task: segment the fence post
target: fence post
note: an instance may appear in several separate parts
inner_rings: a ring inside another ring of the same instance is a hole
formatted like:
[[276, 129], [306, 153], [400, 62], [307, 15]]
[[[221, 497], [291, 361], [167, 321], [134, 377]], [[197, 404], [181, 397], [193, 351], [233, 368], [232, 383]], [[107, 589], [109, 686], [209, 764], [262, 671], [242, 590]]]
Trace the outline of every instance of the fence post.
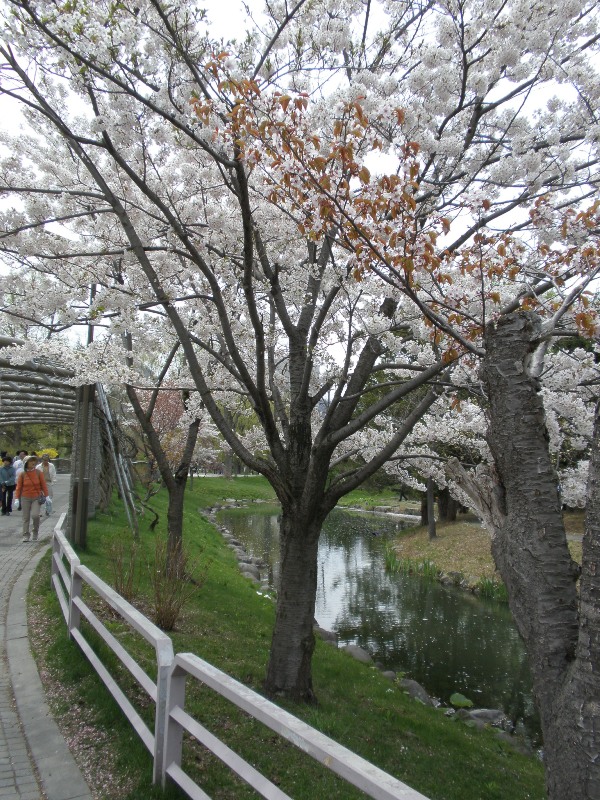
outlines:
[[58, 572], [58, 567], [56, 562], [56, 558], [60, 558], [60, 544], [56, 536], [56, 531], [54, 531], [52, 538], [52, 550], [51, 571], [50, 582], [52, 590], [54, 587], [54, 577]]
[[82, 598], [82, 587], [83, 583], [82, 578], [77, 571], [77, 564], [71, 565], [71, 583], [69, 595], [69, 605], [68, 632], [69, 638], [72, 638], [71, 630], [75, 629], [79, 629], [81, 614], [79, 609], [74, 602], [74, 598]]
[[171, 668], [168, 683], [168, 693], [167, 708], [163, 754], [163, 760], [160, 771], [161, 783], [163, 790], [166, 786], [167, 774], [166, 770], [173, 763], [181, 767], [183, 736], [183, 730], [179, 724], [171, 718], [171, 711], [177, 707], [184, 708], [185, 700], [186, 671], [179, 667], [176, 659]]
[[165, 639], [157, 642], [156, 649], [157, 663], [156, 696], [154, 742], [153, 784], [158, 784], [164, 781], [166, 732], [168, 713], [169, 680], [174, 657], [171, 639], [165, 636]]

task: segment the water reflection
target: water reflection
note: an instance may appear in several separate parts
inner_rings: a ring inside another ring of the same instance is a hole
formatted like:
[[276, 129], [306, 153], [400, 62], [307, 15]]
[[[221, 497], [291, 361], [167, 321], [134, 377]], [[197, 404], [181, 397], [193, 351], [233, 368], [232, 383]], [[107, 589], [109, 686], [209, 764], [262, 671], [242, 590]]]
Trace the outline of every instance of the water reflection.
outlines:
[[[369, 650], [386, 668], [405, 672], [446, 703], [453, 692], [459, 691], [471, 698], [478, 707], [502, 708], [514, 722], [523, 722], [531, 735], [537, 739], [539, 727], [531, 692], [531, 680], [524, 650], [507, 606], [482, 600], [460, 590], [412, 577], [390, 575], [385, 571], [383, 554], [385, 542], [407, 523], [369, 515], [358, 515], [336, 510], [328, 518], [320, 541], [316, 619], [321, 626], [337, 632], [341, 644], [355, 643]], [[238, 511], [221, 512], [220, 519], [253, 555], [261, 557], [270, 567], [270, 585], [275, 586], [278, 579], [278, 517], [276, 512], [251, 513]]]

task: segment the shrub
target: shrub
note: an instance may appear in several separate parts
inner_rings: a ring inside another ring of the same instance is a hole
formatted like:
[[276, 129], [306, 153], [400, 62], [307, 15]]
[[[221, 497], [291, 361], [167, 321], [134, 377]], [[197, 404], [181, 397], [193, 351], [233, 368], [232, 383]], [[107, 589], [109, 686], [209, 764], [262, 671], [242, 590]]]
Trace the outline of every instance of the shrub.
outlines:
[[156, 536], [154, 563], [149, 565], [150, 582], [153, 590], [152, 602], [153, 618], [156, 625], [165, 631], [173, 631], [184, 608], [201, 588], [206, 579], [207, 565], [200, 569], [198, 563], [190, 558], [188, 551], [183, 547], [174, 554], [169, 553], [166, 538], [161, 536]]
[[39, 458], [46, 454], [52, 459], [56, 459], [59, 454], [55, 448], [47, 447], [36, 450], [36, 452]]
[[135, 541], [130, 541], [129, 546], [125, 545], [124, 538], [128, 536], [128, 531], [123, 531], [123, 537], [113, 540], [108, 549], [108, 560], [112, 575], [114, 588], [127, 602], [133, 602], [138, 592], [139, 584], [139, 572], [136, 560], [137, 550], [137, 545]]

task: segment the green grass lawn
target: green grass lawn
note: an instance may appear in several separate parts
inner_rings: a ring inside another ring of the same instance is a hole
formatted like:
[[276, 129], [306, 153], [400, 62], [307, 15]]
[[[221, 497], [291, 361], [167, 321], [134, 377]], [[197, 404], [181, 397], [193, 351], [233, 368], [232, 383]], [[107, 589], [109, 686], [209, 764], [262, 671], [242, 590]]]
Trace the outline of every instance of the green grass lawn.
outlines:
[[377, 507], [385, 507], [397, 513], [420, 514], [420, 504], [418, 500], [410, 499], [401, 499], [397, 490], [390, 488], [378, 490], [369, 489], [368, 487], [359, 487], [359, 488], [342, 497], [339, 502], [339, 507], [356, 507], [371, 510]]
[[191, 495], [198, 500], [201, 508], [206, 508], [224, 503], [228, 499], [233, 499], [247, 501], [276, 501], [275, 492], [268, 482], [261, 476], [251, 475], [236, 477], [229, 479], [220, 477], [210, 478], [201, 478], [195, 477], [191, 482]]
[[[314, 686], [319, 702], [313, 707], [282, 702], [281, 706], [434, 800], [540, 800], [544, 795], [542, 766], [536, 758], [520, 755], [489, 731], [477, 731], [411, 699], [377, 671], [318, 641], [313, 663]], [[268, 656], [274, 613], [273, 603], [258, 593], [255, 586], [240, 575], [234, 556], [200, 509], [222, 503], [226, 499], [273, 500], [273, 492], [262, 478], [195, 479], [187, 497], [184, 526], [185, 541], [193, 559], [204, 565], [206, 578], [172, 636], [175, 652], [193, 652], [260, 693]], [[56, 599], [49, 587], [49, 557], [45, 558], [33, 579], [30, 592], [30, 629], [34, 650], [49, 690], [51, 707], [75, 745], [89, 777], [100, 787], [96, 796], [105, 800], [138, 800], [163, 796], [150, 782], [151, 768], [149, 755], [77, 648], [67, 637]], [[365, 796], [325, 770], [284, 740], [236, 710], [209, 691], [190, 682], [186, 703], [199, 720], [296, 800], [349, 800]], [[249, 800], [257, 795], [234, 778], [201, 747], [190, 742], [185, 744], [185, 766], [214, 800]], [[116, 504], [109, 514], [99, 516], [89, 524], [87, 551], [79, 554], [83, 562], [110, 583], [112, 573], [109, 554], [116, 540], [131, 541], [122, 510]], [[136, 604], [148, 614], [148, 565], [153, 562], [154, 536], [142, 520], [138, 550], [139, 588]], [[107, 611], [103, 612], [113, 632], [151, 672], [152, 652]], [[151, 705], [100, 644], [96, 643], [127, 694], [150, 720]], [[159, 536], [166, 516], [166, 498], [162, 493], [152, 500], [160, 515]], [[166, 797], [175, 798], [181, 795], [172, 787]]]

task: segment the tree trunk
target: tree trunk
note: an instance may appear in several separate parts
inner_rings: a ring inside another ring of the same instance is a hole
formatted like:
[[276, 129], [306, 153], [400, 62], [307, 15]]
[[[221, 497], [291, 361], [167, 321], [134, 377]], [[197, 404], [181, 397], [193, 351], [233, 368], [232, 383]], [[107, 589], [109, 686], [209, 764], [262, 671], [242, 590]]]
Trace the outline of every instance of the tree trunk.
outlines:
[[428, 536], [430, 541], [437, 537], [436, 528], [435, 514], [434, 510], [435, 498], [434, 494], [435, 486], [433, 478], [429, 477], [427, 480], [427, 490], [426, 494], [428, 527]]
[[152, 410], [148, 415], [143, 408], [133, 386], [126, 385], [126, 390], [134, 412], [147, 439], [149, 447], [156, 461], [156, 464], [169, 496], [167, 515], [168, 538], [167, 543], [167, 572], [171, 575], [179, 575], [182, 560], [184, 494], [194, 450], [197, 440], [200, 422], [197, 418], [188, 426], [186, 440], [180, 462], [174, 475], [152, 420]]
[[[99, 507], [101, 511], [106, 512], [109, 506], [111, 499], [115, 482], [115, 467], [111, 455], [107, 431], [105, 425], [100, 425], [101, 457], [101, 462], [100, 471], [98, 479], [100, 496], [99, 499]], [[134, 530], [134, 538], [138, 534]]]
[[283, 694], [294, 699], [314, 703], [311, 661], [315, 645], [313, 630], [317, 583], [317, 562], [318, 542], [322, 522], [308, 521], [296, 513], [284, 510], [281, 518], [280, 541], [281, 558], [276, 617], [265, 684], [266, 691], [272, 695]]
[[500, 484], [503, 517], [495, 528], [492, 549], [496, 564], [507, 587], [511, 610], [528, 652], [542, 724], [548, 797], [552, 800], [600, 798], [600, 682], [600, 622], [597, 611], [600, 594], [600, 548], [598, 532], [598, 447], [592, 465], [581, 596], [581, 629], [575, 584], [578, 570], [569, 554], [559, 498], [557, 477], [550, 458], [547, 433], [538, 380], [527, 371], [540, 340], [541, 320], [529, 311], [508, 315], [486, 329], [486, 354], [482, 369], [490, 404], [488, 439]]
[[21, 448], [22, 444], [22, 427], [20, 423], [15, 423], [13, 427], [13, 446], [15, 454], [19, 452]]
[[438, 508], [440, 521], [452, 522], [456, 521], [459, 505], [450, 493], [448, 488], [446, 487], [438, 491]]
[[420, 506], [420, 524], [424, 527], [428, 526], [428, 517], [429, 519], [428, 510], [428, 496], [427, 492], [423, 492], [425, 493], [421, 493]]
[[167, 523], [168, 538], [167, 539], [167, 572], [177, 574], [179, 566], [183, 544], [183, 523], [184, 497], [186, 484], [185, 480], [175, 480], [169, 489], [168, 494]]
[[577, 800], [584, 798], [600, 799], [600, 540], [600, 404], [596, 410], [589, 471], [579, 608], [579, 631], [575, 660], [568, 671], [562, 688], [556, 699], [555, 712], [549, 745], [549, 754], [554, 762], [546, 775], [550, 798], [568, 797]]
[[580, 620], [576, 667], [573, 677], [572, 695], [575, 701], [573, 720], [580, 749], [585, 756], [585, 767], [580, 779], [585, 781], [586, 797], [600, 798], [600, 584], [600, 403], [597, 404], [595, 415], [594, 433], [592, 442], [587, 494], [585, 535], [583, 539], [582, 568], [580, 587]]
[[233, 475], [233, 451], [228, 448], [225, 451], [223, 461], [223, 476], [228, 480], [232, 479]]

